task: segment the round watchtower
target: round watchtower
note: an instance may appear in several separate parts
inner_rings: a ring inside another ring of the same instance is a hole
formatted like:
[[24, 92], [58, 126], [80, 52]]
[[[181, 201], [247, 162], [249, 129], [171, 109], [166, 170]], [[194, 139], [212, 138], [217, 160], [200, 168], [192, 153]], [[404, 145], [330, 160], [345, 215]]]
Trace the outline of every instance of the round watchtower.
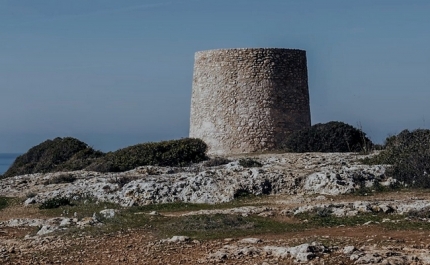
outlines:
[[190, 137], [203, 139], [209, 146], [208, 153], [214, 155], [247, 153], [274, 150], [278, 149], [283, 140], [293, 131], [309, 127], [311, 123], [310, 114], [306, 52], [302, 50], [274, 48], [245, 48], [241, 49], [225, 49], [202, 51], [195, 53], [195, 60], [191, 104]]

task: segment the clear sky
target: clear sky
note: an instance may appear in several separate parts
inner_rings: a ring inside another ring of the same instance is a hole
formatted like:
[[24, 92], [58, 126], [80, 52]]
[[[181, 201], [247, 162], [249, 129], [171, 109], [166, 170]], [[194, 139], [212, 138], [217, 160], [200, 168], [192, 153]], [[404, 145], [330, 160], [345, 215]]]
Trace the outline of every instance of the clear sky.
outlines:
[[381, 143], [388, 135], [397, 133], [404, 129], [430, 128], [430, 1], [426, 0], [235, 0], [90, 0], [0, 0], [0, 152], [24, 152], [33, 146], [49, 138], [71, 136], [82, 140], [97, 149], [107, 151], [142, 142], [186, 137], [188, 133], [194, 55], [195, 51], [222, 48], [261, 47], [297, 48], [307, 51], [312, 124], [336, 120], [346, 122], [354, 126], [360, 125], [373, 141]]

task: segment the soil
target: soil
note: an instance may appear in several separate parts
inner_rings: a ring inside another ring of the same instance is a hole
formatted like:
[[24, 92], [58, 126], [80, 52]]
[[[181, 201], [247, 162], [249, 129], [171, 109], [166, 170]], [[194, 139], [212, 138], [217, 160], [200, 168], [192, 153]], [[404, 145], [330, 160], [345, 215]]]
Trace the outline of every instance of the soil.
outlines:
[[[58, 234], [36, 237], [26, 235], [34, 235], [36, 228], [32, 227], [0, 227], [0, 264], [164, 264], [211, 264], [215, 263], [232, 264], [298, 264], [292, 257], [280, 258], [269, 255], [244, 255], [233, 258], [214, 260], [208, 259], [208, 255], [217, 251], [226, 245], [236, 245], [241, 238], [233, 238], [199, 241], [191, 239], [185, 242], [173, 243], [161, 242], [156, 233], [149, 228], [143, 228], [120, 231], [108, 234], [88, 234], [84, 232], [71, 235]], [[250, 235], [263, 241], [255, 246], [296, 246], [303, 243], [318, 242], [330, 247], [330, 253], [322, 254], [305, 263], [310, 264], [357, 264], [347, 255], [343, 254], [341, 250], [346, 246], [353, 246], [360, 250], [379, 249], [389, 250], [395, 253], [402, 253], [409, 256], [405, 263], [384, 263], [388, 264], [428, 264], [418, 258], [414, 260], [414, 255], [430, 252], [430, 230], [386, 230], [377, 224], [364, 226], [342, 227], [327, 227], [299, 232], [289, 232], [278, 234]], [[406, 199], [417, 198], [430, 199], [430, 193], [424, 192], [393, 192], [376, 194], [366, 197], [350, 195], [346, 196], [328, 197], [333, 202], [340, 201]], [[8, 220], [14, 218], [42, 218], [41, 213], [34, 207], [25, 207], [20, 204], [15, 204], [0, 211], [0, 221]], [[291, 200], [292, 196], [267, 196], [264, 202], [276, 206], [282, 205]], [[286, 222], [291, 222], [290, 218], [277, 215], [273, 217]], [[177, 213], [163, 213], [164, 215], [179, 215]]]

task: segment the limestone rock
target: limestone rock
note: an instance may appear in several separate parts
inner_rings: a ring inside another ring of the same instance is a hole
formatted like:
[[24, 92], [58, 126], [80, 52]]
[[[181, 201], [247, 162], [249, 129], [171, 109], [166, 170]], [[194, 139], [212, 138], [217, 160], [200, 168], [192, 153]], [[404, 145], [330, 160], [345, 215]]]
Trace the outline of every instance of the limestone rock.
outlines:
[[[37, 195], [25, 201], [25, 205], [44, 202], [55, 197], [66, 197], [72, 199], [81, 199], [89, 197], [98, 201], [115, 203], [123, 206], [142, 205], [173, 202], [208, 203], [212, 204], [226, 202], [233, 200], [239, 191], [255, 195], [268, 194], [343, 194], [353, 191], [359, 186], [354, 176], [358, 175], [365, 180], [366, 185], [371, 185], [375, 180], [385, 181], [385, 167], [377, 165], [359, 165], [356, 161], [358, 155], [350, 153], [330, 153], [314, 154], [310, 153], [300, 154], [287, 153], [283, 154], [268, 154], [256, 156], [257, 160], [265, 166], [258, 168], [244, 168], [238, 164], [238, 159], [227, 164], [214, 167], [206, 167], [200, 164], [182, 168], [147, 166], [120, 173], [102, 173], [86, 171], [66, 172], [77, 180], [71, 183], [44, 185], [45, 181], [65, 172], [40, 174], [39, 173], [12, 177], [0, 180], [0, 196], [24, 197], [29, 189]], [[127, 183], [120, 185], [113, 180], [121, 178], [128, 179]], [[381, 211], [390, 211], [390, 209], [381, 207]], [[319, 201], [324, 201], [324, 197], [317, 197]], [[148, 172], [157, 172], [149, 175]], [[270, 215], [269, 212], [262, 215]]]
[[173, 236], [172, 238], [168, 239], [161, 240], [162, 243], [180, 243], [187, 242], [191, 239], [189, 237], [185, 236]]
[[262, 241], [261, 239], [257, 238], [245, 238], [240, 240], [239, 239], [238, 243], [247, 244], [254, 244], [261, 243]]
[[115, 216], [116, 210], [114, 209], [104, 209], [106, 210], [101, 210], [99, 213], [105, 218], [113, 218]]

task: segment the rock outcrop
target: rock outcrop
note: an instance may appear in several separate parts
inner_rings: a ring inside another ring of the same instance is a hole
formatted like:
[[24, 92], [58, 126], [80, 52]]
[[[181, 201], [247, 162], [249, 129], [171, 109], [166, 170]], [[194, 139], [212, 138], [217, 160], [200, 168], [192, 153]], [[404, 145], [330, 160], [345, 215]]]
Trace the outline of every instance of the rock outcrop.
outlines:
[[350, 153], [309, 153], [299, 154], [285, 153], [287, 154], [263, 155], [254, 158], [264, 165], [261, 167], [247, 168], [240, 166], [237, 160], [224, 165], [213, 167], [205, 167], [201, 164], [196, 164], [191, 167], [162, 167], [146, 166], [120, 173], [103, 173], [84, 171], [76, 171], [67, 173], [74, 178], [74, 182], [66, 183], [49, 184], [49, 180], [65, 172], [40, 174], [33, 174], [11, 177], [0, 181], [0, 196], [8, 196], [21, 197], [32, 195], [26, 200], [25, 204], [41, 203], [49, 199], [57, 197], [67, 197], [73, 199], [89, 197], [96, 200], [117, 203], [123, 206], [142, 205], [174, 202], [207, 203], [211, 204], [231, 201], [240, 193], [259, 195], [264, 194], [320, 194], [333, 195], [349, 193], [363, 185], [370, 186], [376, 180], [382, 183], [386, 182], [385, 167], [380, 165], [361, 165], [357, 160], [360, 156]]

